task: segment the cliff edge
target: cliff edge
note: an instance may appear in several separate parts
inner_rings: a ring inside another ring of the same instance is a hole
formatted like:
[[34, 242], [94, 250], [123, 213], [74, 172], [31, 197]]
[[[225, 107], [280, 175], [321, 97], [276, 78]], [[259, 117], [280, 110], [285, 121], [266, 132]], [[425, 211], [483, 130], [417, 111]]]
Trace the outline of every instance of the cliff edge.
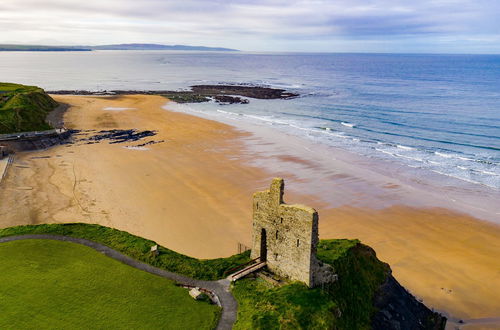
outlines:
[[303, 283], [296, 281], [273, 284], [259, 276], [252, 278], [246, 278], [235, 282], [232, 291], [238, 302], [238, 319], [233, 329], [374, 329], [378, 330], [415, 329], [444, 329], [447, 319], [432, 311], [405, 290], [393, 277], [389, 265], [379, 260], [374, 250], [356, 240], [338, 239], [320, 240], [317, 249], [317, 257], [320, 261], [332, 265], [339, 279], [335, 282], [311, 289]]
[[58, 106], [58, 103], [54, 100], [41, 88], [34, 86], [30, 86], [8, 83], [0, 83], [0, 134], [34, 131], [38, 131], [47, 130], [52, 128], [46, 121], [47, 115]]
[[[333, 265], [338, 274], [339, 280], [327, 289], [332, 297], [337, 301], [340, 311], [339, 328], [346, 329], [364, 327], [383, 330], [400, 329], [444, 329], [446, 322], [446, 318], [431, 310], [413, 296], [403, 287], [397, 281], [393, 276], [389, 265], [379, 260], [374, 250], [356, 240], [323, 240], [318, 247], [318, 258]], [[347, 245], [347, 249], [341, 247]]]

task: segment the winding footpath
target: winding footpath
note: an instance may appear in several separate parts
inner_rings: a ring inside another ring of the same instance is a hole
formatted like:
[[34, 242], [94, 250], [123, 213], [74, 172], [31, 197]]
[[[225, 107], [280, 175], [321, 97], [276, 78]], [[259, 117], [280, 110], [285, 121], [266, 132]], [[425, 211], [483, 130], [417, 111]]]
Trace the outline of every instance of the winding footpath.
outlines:
[[0, 243], [23, 240], [36, 239], [43, 239], [70, 242], [83, 245], [91, 248], [109, 257], [135, 268], [172, 280], [182, 285], [199, 287], [210, 291], [215, 294], [218, 298], [222, 307], [222, 313], [217, 328], [219, 330], [231, 329], [236, 319], [237, 307], [237, 303], [230, 291], [230, 281], [226, 279], [215, 281], [206, 281], [193, 279], [189, 277], [164, 270], [136, 260], [108, 247], [98, 243], [84, 239], [67, 236], [44, 234], [34, 234], [32, 235], [23, 235], [6, 237], [0, 238]]

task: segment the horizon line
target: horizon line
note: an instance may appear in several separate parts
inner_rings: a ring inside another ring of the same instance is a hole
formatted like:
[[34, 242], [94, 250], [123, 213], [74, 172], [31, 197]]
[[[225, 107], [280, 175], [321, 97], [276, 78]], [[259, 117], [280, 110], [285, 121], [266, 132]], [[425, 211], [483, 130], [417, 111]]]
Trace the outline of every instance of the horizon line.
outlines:
[[[0, 46], [30, 46], [62, 48], [95, 47], [125, 45], [154, 45], [176, 47], [174, 46], [189, 47], [218, 48], [229, 50], [211, 51], [209, 52], [246, 53], [278, 53], [301, 54], [361, 54], [384, 55], [388, 55], [392, 54], [397, 55], [500, 55], [500, 52], [494, 52], [490, 53], [484, 52], [430, 52], [426, 51], [418, 52], [408, 52], [390, 51], [386, 52], [376, 51], [344, 51], [340, 50], [336, 51], [305, 51], [283, 50], [244, 50], [220, 46], [191, 45], [187, 44], [168, 44], [152, 42], [151, 43], [139, 42], [123, 42], [119, 43], [100, 44], [86, 45], [56, 45], [32, 43], [0, 43]], [[156, 49], [118, 50], [98, 50], [90, 49], [90, 51], [155, 51], [198, 52], [203, 52], [203, 50], [168, 50]], [[38, 51], [26, 51], [20, 50], [17, 52], [40, 52]], [[0, 49], [0, 52], [7, 52], [5, 51]], [[18, 50], [12, 50], [11, 52], [15, 52]]]

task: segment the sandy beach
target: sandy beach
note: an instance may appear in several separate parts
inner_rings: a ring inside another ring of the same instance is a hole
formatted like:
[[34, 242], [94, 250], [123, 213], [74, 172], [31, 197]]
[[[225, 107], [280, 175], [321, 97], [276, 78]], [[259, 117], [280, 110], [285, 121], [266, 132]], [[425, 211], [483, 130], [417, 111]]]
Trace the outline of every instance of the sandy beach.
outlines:
[[[356, 174], [364, 180], [354, 180], [348, 164], [328, 171], [317, 161], [279, 152], [270, 162], [254, 148], [266, 149], [266, 143], [249, 133], [226, 124], [163, 109], [167, 101], [159, 96], [132, 95], [119, 97], [53, 96], [57, 101], [71, 105], [65, 116], [65, 127], [81, 130], [137, 129], [157, 131], [156, 135], [140, 141], [110, 144], [106, 141], [90, 144], [85, 141], [55, 147], [43, 151], [18, 153], [0, 188], [0, 227], [28, 224], [63, 222], [81, 222], [96, 223], [121, 229], [153, 240], [176, 251], [200, 258], [214, 258], [237, 253], [237, 243], [251, 244], [251, 196], [254, 191], [265, 189], [275, 175], [284, 176], [287, 184], [286, 201], [308, 204], [320, 212], [320, 238], [358, 238], [375, 249], [380, 259], [390, 264], [396, 278], [427, 305], [462, 319], [497, 317], [500, 310], [500, 226], [450, 209], [433, 207], [428, 200], [411, 205], [399, 201], [414, 190], [403, 182], [362, 172]], [[368, 186], [372, 192], [381, 191], [379, 199], [369, 201], [371, 195], [359, 193]], [[324, 189], [317, 181], [328, 181], [329, 187]], [[326, 196], [339, 196], [333, 204]], [[164, 142], [137, 147], [149, 141]]]

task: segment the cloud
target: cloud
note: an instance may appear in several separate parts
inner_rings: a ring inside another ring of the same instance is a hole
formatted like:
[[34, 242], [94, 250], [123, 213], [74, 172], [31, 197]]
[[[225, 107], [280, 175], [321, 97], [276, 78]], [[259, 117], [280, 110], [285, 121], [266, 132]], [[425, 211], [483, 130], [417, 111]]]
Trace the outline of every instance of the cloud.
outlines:
[[403, 38], [407, 40], [428, 38], [430, 44], [437, 42], [444, 36], [466, 38], [488, 46], [488, 40], [497, 40], [500, 33], [500, 27], [495, 16], [500, 10], [500, 2], [493, 0], [343, 0], [216, 0], [212, 1], [200, 0], [169, 1], [163, 0], [88, 0], [84, 1], [66, 0], [2, 0], [0, 7], [0, 28], [10, 38], [25, 42], [56, 37], [63, 44], [85, 43], [90, 44], [140, 41], [147, 42], [212, 44], [246, 49], [245, 45], [261, 45], [256, 48], [272, 50], [272, 45], [285, 45], [289, 48], [296, 48], [306, 44], [322, 44], [327, 48], [329, 42], [369, 40], [384, 42]]

